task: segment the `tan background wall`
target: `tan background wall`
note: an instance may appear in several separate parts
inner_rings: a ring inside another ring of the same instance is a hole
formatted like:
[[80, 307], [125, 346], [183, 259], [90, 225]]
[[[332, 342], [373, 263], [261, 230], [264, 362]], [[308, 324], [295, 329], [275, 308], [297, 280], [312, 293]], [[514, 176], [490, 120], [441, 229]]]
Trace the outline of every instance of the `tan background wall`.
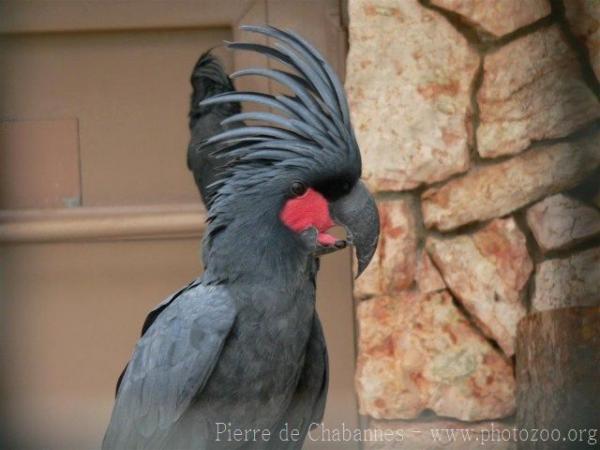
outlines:
[[[188, 2], [4, 2], [0, 4], [0, 286], [1, 307], [3, 423], [13, 442], [37, 448], [76, 449], [98, 448], [112, 405], [115, 381], [128, 358], [148, 309], [200, 274], [200, 237], [203, 226], [203, 214], [192, 178], [185, 165], [190, 70], [202, 51], [238, 36], [237, 23], [267, 23], [295, 28], [321, 48], [339, 72], [343, 74], [346, 48], [338, 1], [202, 1]], [[354, 335], [349, 252], [325, 258], [319, 278], [318, 305], [330, 349], [331, 385], [326, 420], [329, 426], [358, 424], [353, 384], [354, 364]], [[228, 68], [265, 62], [246, 55], [234, 60], [231, 55], [220, 51]], [[255, 87], [269, 89], [268, 83], [249, 80]]]

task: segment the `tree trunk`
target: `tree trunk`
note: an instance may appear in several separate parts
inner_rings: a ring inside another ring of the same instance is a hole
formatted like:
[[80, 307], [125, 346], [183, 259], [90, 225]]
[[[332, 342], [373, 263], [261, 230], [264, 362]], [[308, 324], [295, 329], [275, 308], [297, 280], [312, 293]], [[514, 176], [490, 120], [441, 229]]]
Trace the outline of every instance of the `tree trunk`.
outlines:
[[597, 435], [600, 424], [600, 307], [575, 307], [544, 311], [527, 316], [519, 323], [517, 335], [516, 367], [517, 385], [517, 449], [557, 449], [596, 448], [600, 441]]

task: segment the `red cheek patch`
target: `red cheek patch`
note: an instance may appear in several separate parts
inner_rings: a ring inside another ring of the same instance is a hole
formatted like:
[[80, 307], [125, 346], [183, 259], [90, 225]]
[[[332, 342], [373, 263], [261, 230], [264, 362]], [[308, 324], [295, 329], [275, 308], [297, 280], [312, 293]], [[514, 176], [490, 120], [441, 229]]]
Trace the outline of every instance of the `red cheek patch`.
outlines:
[[336, 239], [324, 232], [335, 225], [329, 214], [328, 202], [321, 194], [314, 190], [309, 188], [304, 195], [288, 200], [285, 204], [280, 214], [280, 218], [287, 227], [296, 232], [302, 232], [314, 226], [319, 232], [317, 241], [323, 245], [331, 245], [335, 244]]

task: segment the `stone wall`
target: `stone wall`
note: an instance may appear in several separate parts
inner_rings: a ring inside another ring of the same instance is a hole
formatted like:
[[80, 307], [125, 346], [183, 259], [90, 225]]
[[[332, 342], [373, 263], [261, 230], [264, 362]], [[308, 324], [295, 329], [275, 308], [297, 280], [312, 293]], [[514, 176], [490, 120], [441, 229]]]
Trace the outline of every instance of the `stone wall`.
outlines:
[[[363, 176], [379, 202], [382, 227], [380, 246], [371, 265], [355, 285], [359, 337], [356, 382], [360, 410], [371, 429], [405, 430], [402, 449], [475, 448], [478, 442], [435, 443], [428, 432], [433, 427], [470, 428], [476, 433], [509, 427], [515, 411], [514, 351], [517, 322], [530, 311], [600, 302], [600, 85], [600, 1], [590, 0], [508, 0], [496, 2], [472, 0], [349, 0], [350, 40], [346, 82], [356, 132], [363, 156]], [[395, 448], [393, 443], [371, 442], [365, 448]], [[510, 448], [514, 443], [502, 442], [491, 448]]]

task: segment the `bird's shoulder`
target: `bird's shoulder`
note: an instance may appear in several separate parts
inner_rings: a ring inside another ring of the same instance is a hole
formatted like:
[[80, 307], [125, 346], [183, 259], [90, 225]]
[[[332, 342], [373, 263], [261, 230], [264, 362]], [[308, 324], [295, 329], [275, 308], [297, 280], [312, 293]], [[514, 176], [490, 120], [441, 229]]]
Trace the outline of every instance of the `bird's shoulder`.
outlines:
[[202, 391], [212, 373], [236, 316], [235, 305], [226, 289], [219, 286], [207, 286], [196, 282], [159, 306], [160, 312], [148, 326], [136, 345], [132, 357], [124, 374], [106, 436], [103, 448], [125, 448], [134, 443], [146, 442], [150, 439], [160, 440], [165, 438], [170, 428], [186, 411], [194, 397]]
[[[220, 285], [206, 285], [200, 281], [192, 284], [180, 291], [174, 298], [170, 299], [158, 316], [156, 321], [160, 323], [165, 321], [180, 320], [191, 325], [202, 323], [213, 324], [217, 325], [220, 319], [228, 323], [237, 312], [236, 305], [228, 289]], [[163, 304], [158, 306], [159, 309]]]
[[225, 287], [218, 285], [206, 285], [200, 279], [195, 281], [168, 297], [148, 313], [142, 328], [141, 337], [143, 337], [155, 322], [162, 323], [167, 321], [180, 320], [188, 323], [193, 317], [192, 324], [208, 320], [221, 318], [227, 321], [230, 315], [237, 313], [236, 306], [229, 291]]
[[[201, 283], [197, 283], [183, 290], [165, 305], [159, 306], [160, 310], [152, 322], [146, 321], [145, 330], [135, 348], [131, 363], [144, 362], [141, 369], [131, 368], [131, 377], [138, 375], [145, 376], [148, 371], [159, 365], [176, 369], [186, 361], [195, 360], [210, 359], [214, 353], [218, 353], [231, 328], [237, 314], [235, 303], [226, 289], [220, 286], [207, 286]], [[152, 354], [152, 358], [143, 358], [147, 354]]]

